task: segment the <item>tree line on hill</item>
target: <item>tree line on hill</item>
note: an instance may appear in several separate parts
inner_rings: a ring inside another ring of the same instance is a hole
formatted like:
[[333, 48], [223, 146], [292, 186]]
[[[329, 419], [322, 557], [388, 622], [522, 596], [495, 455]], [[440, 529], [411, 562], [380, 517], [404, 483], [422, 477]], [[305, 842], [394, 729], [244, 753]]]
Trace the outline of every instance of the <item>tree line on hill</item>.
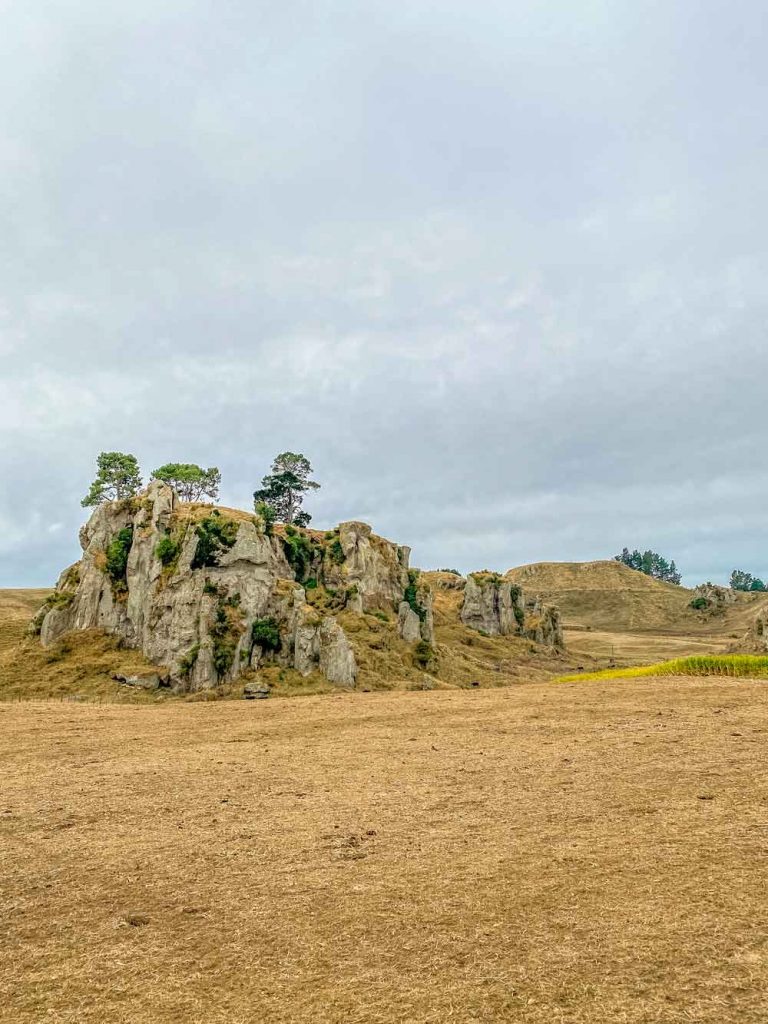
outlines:
[[[680, 585], [682, 577], [677, 568], [674, 560], [668, 561], [662, 556], [656, 552], [649, 550], [642, 552], [636, 549], [630, 552], [626, 546], [619, 555], [614, 556], [614, 559], [630, 568], [643, 573], [655, 579]], [[768, 589], [762, 579], [742, 570], [734, 569], [730, 578], [730, 588], [736, 591], [749, 592], [764, 592]]]
[[[263, 477], [261, 487], [254, 492], [254, 508], [268, 523], [277, 522], [306, 527], [311, 520], [311, 516], [301, 508], [306, 492], [320, 488], [320, 484], [310, 479], [312, 468], [308, 459], [301, 453], [285, 452], [276, 456], [272, 463], [271, 472]], [[138, 461], [134, 455], [118, 452], [101, 452], [97, 459], [97, 475], [81, 504], [85, 507], [97, 506], [107, 501], [120, 501], [135, 496], [142, 489], [142, 478]], [[222, 475], [217, 467], [204, 468], [192, 463], [169, 463], [152, 472], [150, 479], [163, 481], [172, 487], [182, 501], [197, 502], [207, 499], [217, 502]]]

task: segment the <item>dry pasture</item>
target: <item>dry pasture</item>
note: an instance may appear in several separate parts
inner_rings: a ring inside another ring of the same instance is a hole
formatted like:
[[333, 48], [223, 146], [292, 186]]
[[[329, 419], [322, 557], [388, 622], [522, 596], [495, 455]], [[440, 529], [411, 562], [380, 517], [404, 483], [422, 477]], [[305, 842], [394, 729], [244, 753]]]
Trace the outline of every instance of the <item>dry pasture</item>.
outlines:
[[520, 1024], [752, 1024], [768, 1016], [768, 904], [766, 896], [768, 688], [762, 682], [718, 679], [643, 679], [607, 683], [531, 684], [499, 689], [353, 694], [248, 702], [130, 706], [46, 702], [0, 703], [0, 899], [0, 1020], [15, 1024], [357, 1024], [501, 1022]]

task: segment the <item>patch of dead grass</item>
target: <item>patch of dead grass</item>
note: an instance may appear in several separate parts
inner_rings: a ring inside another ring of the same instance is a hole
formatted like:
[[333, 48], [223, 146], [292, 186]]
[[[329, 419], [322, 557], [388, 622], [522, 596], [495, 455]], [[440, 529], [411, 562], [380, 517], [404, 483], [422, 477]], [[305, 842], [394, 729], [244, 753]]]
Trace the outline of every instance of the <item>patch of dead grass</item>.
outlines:
[[430, 1024], [478, 1022], [520, 1024], [763, 1024], [768, 983], [768, 912], [764, 887], [768, 794], [765, 760], [768, 689], [758, 681], [655, 679], [419, 694], [344, 694], [303, 700], [129, 707], [45, 704], [0, 704], [3, 793], [0, 803], [0, 885], [4, 931], [0, 954], [0, 1019], [25, 1024], [47, 1020], [63, 1024], [247, 1024]]

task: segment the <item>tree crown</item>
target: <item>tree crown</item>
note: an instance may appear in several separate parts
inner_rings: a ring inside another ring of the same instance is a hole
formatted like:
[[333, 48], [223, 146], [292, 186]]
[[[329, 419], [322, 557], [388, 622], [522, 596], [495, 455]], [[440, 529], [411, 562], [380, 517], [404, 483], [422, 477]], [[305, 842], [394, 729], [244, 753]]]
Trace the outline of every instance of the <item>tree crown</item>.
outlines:
[[677, 568], [674, 560], [669, 562], [659, 554], [650, 550], [642, 552], [636, 549], [631, 552], [625, 547], [619, 555], [614, 556], [615, 560], [637, 571], [656, 579], [677, 585], [681, 585], [682, 577]]
[[138, 462], [134, 455], [118, 452], [101, 452], [97, 459], [97, 475], [88, 493], [81, 503], [83, 507], [96, 506], [106, 501], [119, 501], [136, 494], [140, 489], [142, 484]]
[[212, 467], [205, 469], [196, 464], [174, 463], [169, 463], [154, 471], [151, 478], [160, 480], [170, 485], [176, 492], [182, 501], [193, 502], [199, 501], [204, 497], [208, 497], [214, 501], [218, 499], [221, 480], [221, 473], [217, 467]]
[[309, 479], [312, 469], [309, 460], [301, 453], [285, 452], [276, 456], [272, 465], [272, 472], [262, 479], [262, 487], [254, 492], [255, 506], [266, 505], [271, 509], [276, 520], [284, 523], [305, 526], [311, 521], [311, 516], [301, 509], [305, 492], [321, 487], [318, 483]]

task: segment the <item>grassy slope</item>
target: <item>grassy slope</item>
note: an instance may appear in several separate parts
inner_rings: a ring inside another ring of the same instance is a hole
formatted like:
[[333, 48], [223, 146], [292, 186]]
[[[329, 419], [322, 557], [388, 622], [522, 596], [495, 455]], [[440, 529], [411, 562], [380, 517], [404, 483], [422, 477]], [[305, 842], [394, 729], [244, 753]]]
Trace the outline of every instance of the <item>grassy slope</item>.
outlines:
[[487, 691], [338, 695], [322, 699], [134, 708], [44, 704], [0, 705], [3, 798], [0, 807], [0, 895], [5, 909], [0, 954], [1, 1019], [16, 1024], [123, 1024], [342, 1024], [555, 1024], [764, 1024], [768, 974], [765, 858], [768, 787], [764, 755], [768, 686], [752, 681], [640, 679], [621, 684], [539, 685]]
[[654, 580], [614, 561], [599, 561], [584, 563], [537, 563], [512, 569], [507, 575], [530, 592], [537, 593], [559, 606], [564, 616], [568, 649], [588, 666], [593, 659], [599, 664], [632, 664], [657, 661], [695, 654], [722, 652], [746, 632], [758, 609], [768, 603], [768, 598], [757, 594], [740, 594], [736, 603], [717, 615], [695, 611], [689, 607], [693, 591]]
[[[420, 689], [507, 685], [522, 680], [543, 679], [564, 671], [570, 662], [519, 638], [483, 637], [458, 622], [460, 592], [436, 590], [435, 611], [436, 633], [436, 666], [427, 673], [415, 660], [414, 647], [399, 639], [395, 612], [361, 615], [335, 610], [330, 596], [321, 588], [307, 591], [307, 599], [322, 614], [334, 614], [347, 633], [359, 666], [357, 686], [363, 690]], [[49, 650], [43, 650], [36, 639], [24, 638], [26, 627], [48, 592], [0, 591], [0, 700], [17, 697], [74, 696], [144, 703], [175, 698], [163, 692], [151, 695], [116, 684], [111, 677], [116, 671], [126, 674], [151, 667], [140, 653], [119, 647], [117, 641], [96, 630], [70, 634]], [[338, 692], [319, 672], [304, 678], [295, 670], [273, 667], [260, 670], [258, 678], [267, 682], [275, 696], [302, 695]], [[251, 674], [245, 674], [237, 683], [185, 698], [199, 700], [239, 697]], [[435, 584], [442, 574], [426, 574]]]
[[114, 672], [130, 673], [152, 667], [138, 652], [119, 648], [115, 640], [96, 630], [73, 633], [48, 650], [43, 649], [37, 639], [25, 637], [27, 626], [50, 592], [46, 590], [0, 590], [0, 700], [19, 698], [80, 696], [145, 703], [157, 699], [143, 692], [120, 686], [111, 677]]

